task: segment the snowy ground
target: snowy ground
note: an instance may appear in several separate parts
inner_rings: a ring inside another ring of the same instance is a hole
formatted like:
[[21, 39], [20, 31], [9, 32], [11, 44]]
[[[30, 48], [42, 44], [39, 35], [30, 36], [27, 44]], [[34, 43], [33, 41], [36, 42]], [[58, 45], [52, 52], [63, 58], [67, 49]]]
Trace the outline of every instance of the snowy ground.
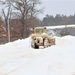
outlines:
[[0, 46], [0, 75], [75, 75], [75, 37], [71, 36], [60, 37], [56, 37], [55, 35], [56, 41], [56, 45], [54, 45], [50, 47], [43, 49], [35, 49], [31, 48], [30, 43], [31, 39], [30, 37], [26, 39], [20, 40], [15, 41], [7, 44], [3, 45]]

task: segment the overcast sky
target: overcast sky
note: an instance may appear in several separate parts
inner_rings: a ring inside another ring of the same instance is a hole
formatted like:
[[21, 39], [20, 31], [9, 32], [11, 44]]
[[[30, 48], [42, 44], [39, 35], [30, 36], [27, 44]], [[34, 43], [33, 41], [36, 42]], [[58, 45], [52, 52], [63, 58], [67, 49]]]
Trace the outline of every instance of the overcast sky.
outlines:
[[75, 0], [39, 0], [42, 1], [42, 5], [41, 5], [44, 9], [43, 14], [40, 14], [40, 17], [42, 18], [47, 14], [56, 16], [54, 15], [58, 14], [62, 14], [61, 15], [63, 14], [68, 16], [69, 15], [74, 15], [75, 13]]

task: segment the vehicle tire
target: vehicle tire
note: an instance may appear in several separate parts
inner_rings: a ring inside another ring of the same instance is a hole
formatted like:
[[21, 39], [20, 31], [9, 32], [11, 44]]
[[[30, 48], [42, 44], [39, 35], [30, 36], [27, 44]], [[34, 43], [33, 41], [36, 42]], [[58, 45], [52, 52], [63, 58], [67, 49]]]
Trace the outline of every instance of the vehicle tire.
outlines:
[[43, 42], [44, 46], [44, 48], [47, 48], [49, 44], [49, 42], [47, 38], [45, 38]]
[[35, 49], [38, 49], [39, 48], [38, 44], [37, 46], [35, 42]]
[[34, 39], [32, 39], [31, 42], [31, 47], [37, 49], [39, 48], [39, 46], [35, 44], [37, 43], [34, 42]]

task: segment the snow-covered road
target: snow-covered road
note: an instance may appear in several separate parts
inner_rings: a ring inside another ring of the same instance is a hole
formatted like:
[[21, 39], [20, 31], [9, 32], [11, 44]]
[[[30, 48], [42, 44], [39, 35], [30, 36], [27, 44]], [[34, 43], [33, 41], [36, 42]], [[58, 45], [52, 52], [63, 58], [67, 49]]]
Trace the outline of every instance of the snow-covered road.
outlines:
[[75, 37], [71, 36], [67, 36], [63, 37], [55, 37], [56, 39], [56, 45], [54, 45], [50, 47], [43, 49], [35, 49], [31, 48], [30, 43], [31, 39], [30, 37], [22, 40], [18, 40], [13, 42], [7, 43], [9, 44], [1, 45], [0, 48], [0, 75], [74, 75], [75, 71]]

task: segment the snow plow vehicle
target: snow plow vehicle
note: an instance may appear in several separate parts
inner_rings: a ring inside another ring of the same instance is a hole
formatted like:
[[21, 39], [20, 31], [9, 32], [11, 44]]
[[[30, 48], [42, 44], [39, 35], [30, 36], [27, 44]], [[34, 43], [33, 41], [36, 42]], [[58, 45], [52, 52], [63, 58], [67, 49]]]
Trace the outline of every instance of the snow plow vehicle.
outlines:
[[31, 36], [31, 47], [34, 48], [39, 48], [39, 46], [43, 46], [44, 48], [48, 47], [52, 45], [55, 45], [55, 38], [53, 38], [53, 37], [48, 35], [46, 27], [35, 27], [34, 29], [33, 27], [33, 32]]

